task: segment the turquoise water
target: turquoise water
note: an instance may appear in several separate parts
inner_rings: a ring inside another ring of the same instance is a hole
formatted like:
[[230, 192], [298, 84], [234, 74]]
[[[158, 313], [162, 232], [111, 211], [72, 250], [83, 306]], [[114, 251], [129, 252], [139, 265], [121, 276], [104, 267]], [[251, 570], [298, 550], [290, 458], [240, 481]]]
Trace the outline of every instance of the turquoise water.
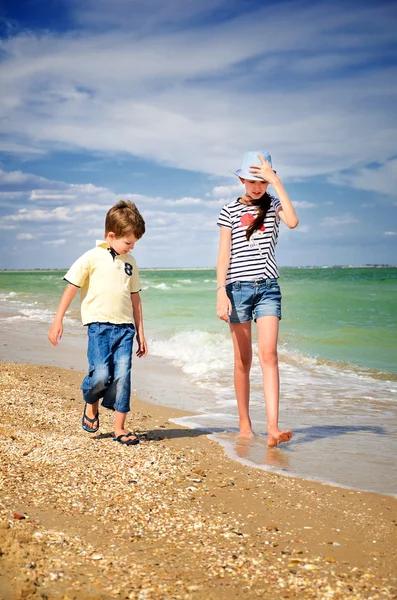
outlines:
[[283, 331], [286, 340], [305, 354], [333, 361], [339, 361], [388, 372], [397, 373], [397, 268], [359, 268], [333, 269], [286, 269], [282, 271], [282, 279], [284, 294], [284, 314], [286, 325]]
[[[280, 343], [291, 351], [296, 351], [310, 357], [349, 364], [397, 374], [397, 268], [331, 268], [313, 269], [281, 268], [280, 273], [280, 283], [283, 295], [283, 317], [280, 330]], [[151, 333], [167, 337], [178, 332], [194, 329], [222, 333], [226, 326], [216, 318], [215, 311], [216, 296], [215, 292], [216, 280], [215, 270], [142, 270], [141, 275], [143, 287], [142, 296], [147, 327]], [[0, 272], [0, 300], [8, 306], [25, 302], [32, 311], [32, 317], [39, 317], [39, 310], [54, 310], [65, 285], [62, 279], [63, 271], [39, 271], [35, 272]], [[71, 314], [74, 318], [79, 319], [78, 303], [73, 306]]]
[[[259, 467], [378, 492], [397, 495], [397, 268], [335, 268], [309, 269], [280, 269], [280, 283], [283, 296], [283, 318], [281, 322], [279, 350], [281, 390], [280, 401], [280, 426], [293, 428], [293, 441], [268, 455], [264, 439], [266, 427], [261, 371], [257, 357], [254, 333], [254, 356], [251, 374], [251, 417], [258, 436], [250, 447], [243, 448], [236, 442], [237, 414], [233, 385], [233, 354], [228, 325], [216, 318], [216, 279], [214, 270], [141, 270], [143, 308], [150, 355], [140, 376], [141, 363], [137, 360], [134, 367], [144, 395], [161, 404], [190, 409], [199, 414], [180, 420], [184, 425], [209, 429], [232, 457]], [[12, 335], [32, 333], [35, 342], [14, 353], [17, 360], [35, 362], [34, 352], [47, 345], [46, 334], [65, 285], [62, 271], [0, 272], [0, 328], [8, 338], [3, 355], [8, 356]], [[75, 301], [67, 315], [62, 343], [51, 355], [51, 361], [68, 353], [68, 341], [80, 344], [82, 357], [85, 353], [86, 332], [80, 321], [79, 302]], [[84, 362], [73, 368], [86, 369]]]
[[[352, 269], [280, 269], [280, 283], [283, 295], [283, 319], [281, 325], [280, 342], [305, 355], [332, 361], [337, 361], [388, 372], [397, 373], [397, 268], [381, 269], [372, 268]], [[216, 280], [215, 271], [148, 271], [141, 274], [146, 289], [143, 296], [149, 321], [156, 329], [167, 331], [188, 330], [193, 327], [210, 331], [221, 331], [225, 325], [215, 318], [215, 290]]]

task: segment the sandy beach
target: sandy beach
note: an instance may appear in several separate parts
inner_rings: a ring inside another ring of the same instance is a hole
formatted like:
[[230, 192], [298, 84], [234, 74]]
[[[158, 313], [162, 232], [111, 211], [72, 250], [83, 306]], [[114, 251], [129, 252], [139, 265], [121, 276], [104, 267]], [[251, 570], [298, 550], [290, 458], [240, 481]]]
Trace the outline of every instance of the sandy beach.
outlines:
[[168, 421], [184, 414], [178, 410], [156, 406], [135, 397], [129, 424], [141, 438], [140, 446], [124, 447], [112, 441], [112, 414], [102, 411], [100, 432], [90, 436], [80, 426], [82, 407], [79, 388], [82, 374], [74, 371], [53, 367], [1, 363], [1, 455], [0, 597], [5, 600], [28, 598], [99, 599], [125, 598], [141, 600], [183, 599], [280, 598], [396, 599], [397, 503], [392, 497], [360, 492], [277, 475], [230, 461], [220, 446], [200, 431], [185, 429]]

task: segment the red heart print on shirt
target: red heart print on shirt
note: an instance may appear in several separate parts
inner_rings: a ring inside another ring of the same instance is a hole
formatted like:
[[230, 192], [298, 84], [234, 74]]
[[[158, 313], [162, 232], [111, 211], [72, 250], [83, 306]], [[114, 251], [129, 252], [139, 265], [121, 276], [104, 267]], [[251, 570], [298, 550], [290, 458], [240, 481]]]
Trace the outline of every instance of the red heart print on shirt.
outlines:
[[[244, 213], [240, 218], [240, 223], [239, 227], [248, 226], [253, 222], [255, 218], [252, 214], [253, 213]], [[264, 227], [263, 223], [259, 229], [259, 231], [265, 231], [265, 225]]]

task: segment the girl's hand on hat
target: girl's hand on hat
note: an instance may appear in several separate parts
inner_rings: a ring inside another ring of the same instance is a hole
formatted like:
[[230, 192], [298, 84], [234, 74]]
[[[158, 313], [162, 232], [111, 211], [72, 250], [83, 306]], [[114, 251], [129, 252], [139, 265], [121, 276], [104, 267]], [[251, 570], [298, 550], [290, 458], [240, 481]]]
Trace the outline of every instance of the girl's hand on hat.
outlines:
[[258, 154], [258, 157], [261, 162], [261, 165], [254, 164], [250, 166], [249, 171], [256, 177], [263, 179], [270, 184], [274, 184], [278, 179], [271, 166], [268, 161], [265, 160], [262, 156]]

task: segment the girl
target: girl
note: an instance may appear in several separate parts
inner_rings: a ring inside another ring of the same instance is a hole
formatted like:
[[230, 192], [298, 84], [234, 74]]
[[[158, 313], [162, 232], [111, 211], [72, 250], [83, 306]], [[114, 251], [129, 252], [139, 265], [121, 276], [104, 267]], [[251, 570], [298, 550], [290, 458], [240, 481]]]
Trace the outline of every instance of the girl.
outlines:
[[[223, 207], [217, 224], [220, 228], [220, 240], [217, 267], [217, 316], [230, 324], [234, 353], [234, 383], [238, 407], [240, 437], [253, 437], [249, 409], [249, 377], [252, 359], [251, 319], [256, 321], [258, 329], [258, 353], [263, 376], [263, 384], [267, 417], [268, 446], [273, 447], [290, 440], [293, 433], [289, 430], [280, 430], [278, 426], [279, 398], [279, 378], [277, 348], [278, 333], [281, 316], [281, 295], [278, 283], [278, 272], [275, 256], [275, 246], [277, 242], [280, 218], [290, 229], [298, 226], [298, 218], [281, 181], [272, 167], [270, 154], [262, 151], [245, 153], [241, 170], [234, 171], [245, 187], [245, 195]], [[270, 184], [275, 189], [278, 199], [271, 196], [267, 191]]]

